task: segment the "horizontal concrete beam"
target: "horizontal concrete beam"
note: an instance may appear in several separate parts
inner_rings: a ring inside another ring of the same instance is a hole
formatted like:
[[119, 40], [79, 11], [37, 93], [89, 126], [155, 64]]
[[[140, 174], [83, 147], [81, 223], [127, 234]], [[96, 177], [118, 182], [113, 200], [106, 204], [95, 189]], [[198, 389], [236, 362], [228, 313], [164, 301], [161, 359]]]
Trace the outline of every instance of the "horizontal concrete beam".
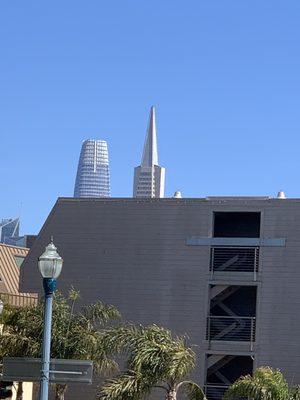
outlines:
[[286, 243], [286, 238], [209, 238], [205, 237], [191, 236], [186, 239], [186, 245], [191, 246], [248, 246], [271, 247], [284, 247]]

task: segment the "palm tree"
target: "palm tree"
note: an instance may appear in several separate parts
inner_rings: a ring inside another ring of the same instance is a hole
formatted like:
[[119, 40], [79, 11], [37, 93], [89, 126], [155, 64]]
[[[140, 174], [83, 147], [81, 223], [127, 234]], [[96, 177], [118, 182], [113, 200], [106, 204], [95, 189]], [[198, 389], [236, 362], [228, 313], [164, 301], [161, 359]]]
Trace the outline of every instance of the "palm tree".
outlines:
[[173, 337], [170, 331], [160, 327], [153, 325], [147, 327], [129, 325], [114, 329], [108, 330], [104, 338], [104, 344], [110, 352], [113, 348], [116, 352], [127, 355], [127, 370], [115, 378], [106, 381], [98, 394], [99, 400], [138, 400], [148, 395], [152, 389], [159, 389], [164, 391], [166, 400], [176, 400], [179, 391], [185, 389], [189, 399], [196, 400], [201, 400], [206, 399], [202, 390], [195, 382], [186, 378], [193, 369], [195, 365], [195, 354], [191, 348], [186, 345], [184, 337]]
[[298, 386], [290, 388], [282, 373], [277, 369], [273, 369], [269, 367], [259, 367], [253, 374], [253, 376], [247, 375], [240, 378], [234, 383], [229, 388], [225, 394], [224, 399], [227, 400], [240, 399], [241, 397], [256, 400], [300, 400], [300, 389]]
[[[99, 301], [94, 304], [84, 307], [79, 312], [74, 313], [75, 303], [78, 299], [79, 293], [73, 290], [71, 290], [67, 299], [57, 292], [54, 297], [52, 321], [52, 331], [51, 354], [51, 358], [82, 359], [89, 359], [93, 361], [94, 373], [98, 374], [102, 372], [116, 369], [116, 362], [108, 357], [102, 345], [103, 341], [104, 329], [110, 321], [120, 317], [118, 310], [113, 306], [104, 304]], [[43, 321], [44, 307], [42, 301], [37, 306], [15, 307], [5, 306], [2, 316], [3, 331], [0, 337], [0, 356], [19, 357], [41, 357], [41, 348], [43, 329]], [[67, 388], [66, 384], [55, 384], [56, 400], [63, 400]], [[17, 400], [22, 400], [22, 383], [20, 387]]]

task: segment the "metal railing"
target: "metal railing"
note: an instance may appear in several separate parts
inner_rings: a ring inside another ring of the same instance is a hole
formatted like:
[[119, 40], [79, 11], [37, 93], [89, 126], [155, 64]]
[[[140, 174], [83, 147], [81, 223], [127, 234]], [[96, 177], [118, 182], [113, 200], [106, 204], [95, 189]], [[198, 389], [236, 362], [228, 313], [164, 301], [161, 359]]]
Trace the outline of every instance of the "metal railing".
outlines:
[[259, 247], [211, 247], [211, 258], [210, 269], [212, 272], [252, 272], [257, 273], [259, 264]]
[[29, 306], [33, 306], [37, 305], [38, 301], [38, 295], [33, 293], [31, 295], [23, 294], [22, 294], [0, 293], [0, 298], [3, 302], [16, 307]]
[[229, 386], [225, 385], [210, 384], [206, 384], [204, 387], [205, 394], [208, 400], [222, 400], [225, 393]]
[[207, 332], [206, 339], [210, 341], [214, 341], [218, 340], [225, 341], [240, 341], [251, 342], [251, 348], [254, 341], [255, 343], [255, 337], [256, 323], [255, 317], [225, 316], [209, 316], [207, 319]]

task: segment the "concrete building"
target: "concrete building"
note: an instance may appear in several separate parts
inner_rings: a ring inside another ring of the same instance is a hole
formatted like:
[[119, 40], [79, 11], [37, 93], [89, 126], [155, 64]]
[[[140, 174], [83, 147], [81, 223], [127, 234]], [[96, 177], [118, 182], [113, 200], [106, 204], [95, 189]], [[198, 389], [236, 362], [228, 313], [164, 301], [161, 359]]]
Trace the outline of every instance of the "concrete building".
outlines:
[[[117, 306], [125, 319], [145, 324], [156, 323], [166, 327], [178, 334], [187, 334], [195, 347], [198, 358], [195, 379], [204, 386], [209, 399], [218, 400], [232, 381], [258, 367], [264, 365], [280, 368], [289, 382], [300, 385], [300, 354], [299, 350], [300, 334], [300, 199], [287, 199], [282, 198], [256, 197], [211, 197], [200, 199], [175, 198], [163, 199], [58, 199], [26, 259], [21, 272], [21, 290], [28, 292], [41, 291], [41, 279], [37, 271], [37, 260], [52, 235], [64, 262], [63, 271], [58, 282], [58, 288], [66, 292], [71, 285], [80, 290], [82, 301], [88, 303], [99, 299]], [[92, 398], [95, 388], [84, 388], [85, 398]], [[77, 388], [72, 394], [74, 399], [80, 399], [83, 392]]]
[[157, 140], [156, 127], [155, 108], [151, 107], [147, 132], [144, 147], [142, 158], [141, 165], [135, 168], [134, 175], [133, 196], [145, 198], [149, 197], [164, 198], [165, 178], [165, 168], [158, 166], [158, 157]]
[[84, 141], [82, 145], [78, 166], [74, 191], [74, 197], [110, 197], [110, 184], [109, 163], [107, 142], [103, 140], [89, 140]]

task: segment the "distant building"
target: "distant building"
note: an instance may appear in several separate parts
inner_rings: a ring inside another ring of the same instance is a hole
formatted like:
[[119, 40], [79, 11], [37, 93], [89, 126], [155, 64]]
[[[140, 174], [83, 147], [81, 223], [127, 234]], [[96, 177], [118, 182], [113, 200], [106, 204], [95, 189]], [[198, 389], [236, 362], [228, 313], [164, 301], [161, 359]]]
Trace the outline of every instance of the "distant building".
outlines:
[[37, 235], [25, 235], [24, 238], [24, 247], [29, 248], [31, 248], [32, 247], [34, 242], [37, 237]]
[[0, 239], [1, 243], [5, 243], [6, 238], [18, 237], [19, 235], [19, 230], [20, 222], [19, 218], [14, 218], [16, 219], [3, 219], [0, 223]]
[[109, 163], [107, 142], [103, 140], [89, 140], [84, 141], [82, 145], [79, 161], [74, 192], [74, 197], [110, 197], [110, 184]]
[[21, 244], [23, 239], [23, 238], [19, 236], [20, 219], [18, 218], [14, 218], [16, 219], [3, 219], [0, 223], [0, 242], [12, 245], [17, 245], [17, 243]]
[[14, 237], [8, 238], [5, 240], [5, 244], [13, 246], [22, 247], [26, 247], [25, 241], [25, 237], [24, 236], [20, 236], [18, 237]]
[[134, 173], [134, 178], [133, 197], [141, 197], [160, 198], [164, 197], [165, 175], [165, 169], [159, 166], [158, 163], [157, 136], [156, 131], [155, 108], [151, 106], [148, 128], [145, 141], [141, 165], [135, 168]]
[[19, 217], [14, 219], [3, 219], [0, 223], [0, 243], [3, 243], [12, 246], [29, 248], [31, 247], [37, 235], [26, 235], [20, 236], [19, 233], [20, 225], [20, 221]]

